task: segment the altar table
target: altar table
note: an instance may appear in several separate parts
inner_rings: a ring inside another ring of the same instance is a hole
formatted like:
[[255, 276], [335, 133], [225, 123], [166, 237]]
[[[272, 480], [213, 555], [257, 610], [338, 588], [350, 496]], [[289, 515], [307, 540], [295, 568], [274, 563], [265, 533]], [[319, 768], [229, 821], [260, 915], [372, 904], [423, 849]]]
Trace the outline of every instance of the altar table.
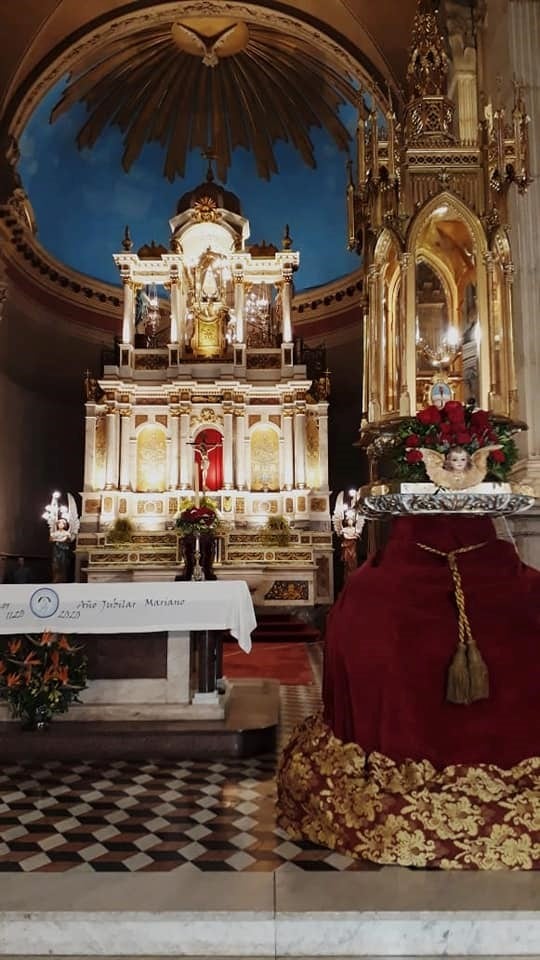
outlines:
[[[222, 631], [230, 631], [245, 652], [251, 650], [251, 634], [257, 625], [249, 589], [244, 581], [178, 582], [61, 584], [0, 585], [0, 634], [56, 632], [85, 635], [91, 643], [91, 635], [151, 633], [167, 632], [166, 661], [166, 677], [91, 680], [87, 689], [81, 695], [83, 707], [74, 706], [70, 713], [72, 719], [102, 719], [215, 719], [223, 716], [224, 712], [216, 690], [216, 681], [219, 674], [219, 650]], [[191, 654], [194, 648], [197, 655], [197, 678], [193, 692]]]

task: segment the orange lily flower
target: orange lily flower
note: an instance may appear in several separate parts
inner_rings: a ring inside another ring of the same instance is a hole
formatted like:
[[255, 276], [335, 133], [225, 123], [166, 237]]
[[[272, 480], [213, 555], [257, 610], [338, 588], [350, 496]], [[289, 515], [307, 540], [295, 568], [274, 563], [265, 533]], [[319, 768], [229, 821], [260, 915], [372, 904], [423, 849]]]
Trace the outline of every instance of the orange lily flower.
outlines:
[[70, 652], [76, 649], [70, 645], [66, 637], [62, 635], [59, 641], [58, 645], [59, 649], [61, 649]]
[[15, 687], [19, 685], [22, 679], [21, 674], [9, 673], [6, 678], [7, 686], [11, 688], [11, 687]]
[[24, 664], [29, 666], [34, 665], [39, 665], [40, 661], [33, 653], [32, 650], [27, 656], [24, 661]]
[[16, 638], [18, 639], [13, 639], [9, 641], [8, 646], [9, 651], [13, 656], [20, 650], [22, 643], [21, 638]]
[[57, 676], [58, 680], [64, 685], [68, 684], [69, 678], [69, 671], [67, 666], [63, 666], [58, 669]]
[[1, 675], [6, 672], [6, 665], [4, 661], [2, 660], [0, 660], [0, 675]]
[[40, 646], [50, 646], [54, 641], [55, 634], [50, 632], [45, 631], [42, 636], [39, 642]]

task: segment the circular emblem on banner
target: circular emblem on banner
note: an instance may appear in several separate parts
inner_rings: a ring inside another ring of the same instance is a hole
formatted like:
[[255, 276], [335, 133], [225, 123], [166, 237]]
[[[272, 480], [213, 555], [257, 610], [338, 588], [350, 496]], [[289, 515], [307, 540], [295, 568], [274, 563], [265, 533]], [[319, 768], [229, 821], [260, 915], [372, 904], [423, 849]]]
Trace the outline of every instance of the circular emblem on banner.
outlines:
[[48, 587], [42, 587], [34, 592], [30, 599], [30, 611], [37, 617], [43, 619], [53, 616], [56, 612], [59, 606], [59, 597], [56, 591]]

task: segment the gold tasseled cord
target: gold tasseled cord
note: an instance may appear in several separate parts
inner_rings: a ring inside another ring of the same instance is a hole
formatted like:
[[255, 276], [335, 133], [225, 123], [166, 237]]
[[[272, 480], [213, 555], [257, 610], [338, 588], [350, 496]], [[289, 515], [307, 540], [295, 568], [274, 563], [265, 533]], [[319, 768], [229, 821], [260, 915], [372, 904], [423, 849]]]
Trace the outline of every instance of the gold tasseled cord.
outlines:
[[468, 704], [489, 697], [489, 676], [487, 667], [474, 639], [467, 614], [461, 577], [456, 556], [484, 547], [486, 542], [483, 542], [447, 552], [442, 551], [422, 543], [416, 543], [419, 548], [434, 554], [446, 558], [453, 579], [454, 591], [458, 615], [458, 644], [448, 670], [446, 694], [446, 699], [450, 702], [458, 704]]

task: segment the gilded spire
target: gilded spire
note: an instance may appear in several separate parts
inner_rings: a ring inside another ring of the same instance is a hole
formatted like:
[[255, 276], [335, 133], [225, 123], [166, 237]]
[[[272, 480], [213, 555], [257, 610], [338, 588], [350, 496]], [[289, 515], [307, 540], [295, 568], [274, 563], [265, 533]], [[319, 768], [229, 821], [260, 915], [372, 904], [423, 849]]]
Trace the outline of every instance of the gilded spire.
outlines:
[[407, 73], [409, 92], [409, 100], [406, 117], [407, 138], [409, 142], [435, 138], [446, 141], [454, 141], [454, 104], [446, 97], [447, 87], [448, 61], [443, 38], [439, 29], [438, 16], [431, 0], [417, 0], [417, 11], [414, 19], [411, 49]]
[[444, 46], [444, 42], [439, 30], [437, 13], [429, 0], [418, 0], [417, 9], [413, 26], [412, 44], [407, 73], [411, 100], [428, 96], [446, 95], [447, 86], [448, 61]]

